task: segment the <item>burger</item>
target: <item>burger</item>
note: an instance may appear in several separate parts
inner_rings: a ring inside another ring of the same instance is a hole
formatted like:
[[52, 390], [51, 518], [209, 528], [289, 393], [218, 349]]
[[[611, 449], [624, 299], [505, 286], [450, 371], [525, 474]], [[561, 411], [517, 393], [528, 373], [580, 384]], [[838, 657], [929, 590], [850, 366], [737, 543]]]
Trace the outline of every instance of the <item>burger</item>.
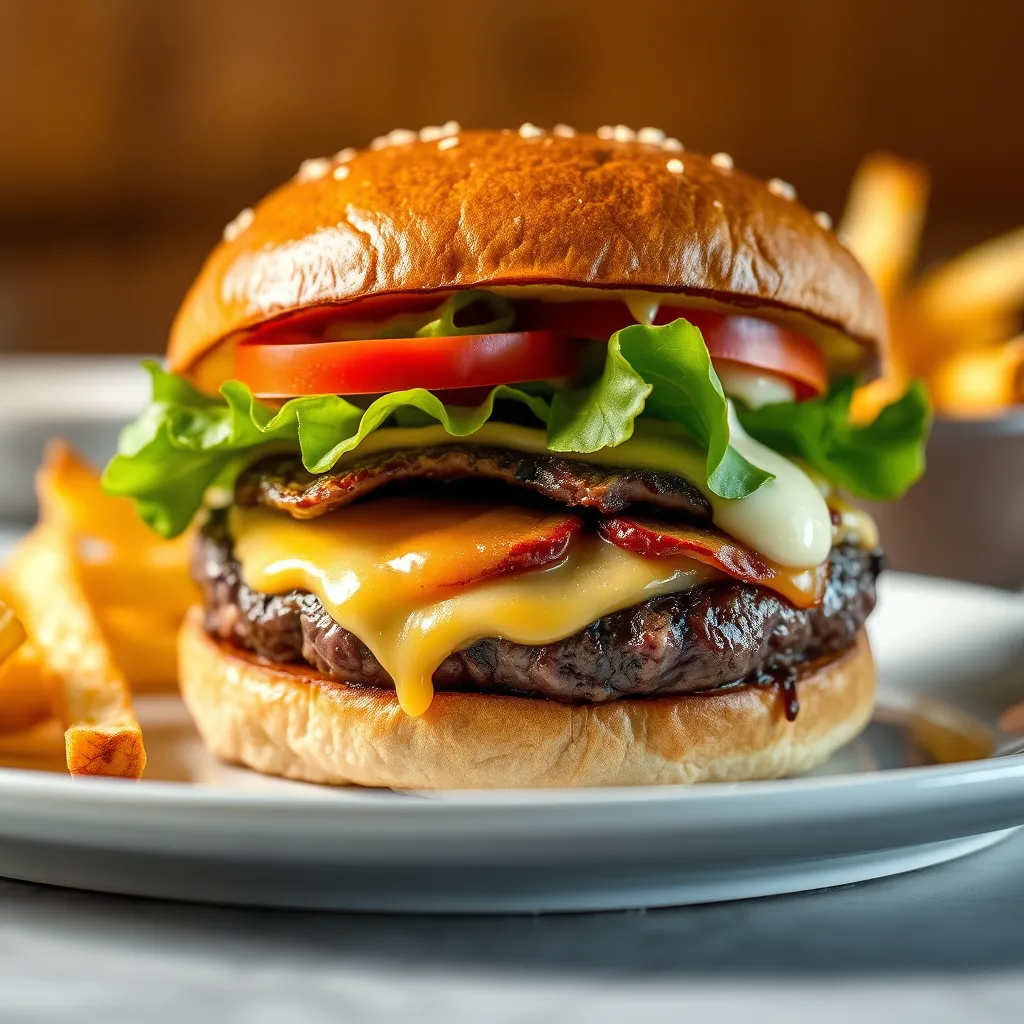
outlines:
[[703, 157], [653, 129], [462, 131], [454, 124], [379, 138], [367, 149], [304, 162], [296, 177], [230, 223], [184, 300], [171, 332], [166, 369], [152, 363], [153, 401], [125, 431], [104, 476], [107, 491], [132, 498], [142, 518], [164, 537], [196, 529], [194, 575], [202, 594], [180, 636], [181, 692], [208, 747], [221, 758], [293, 780], [402, 788], [605, 786], [773, 778], [813, 768], [861, 730], [871, 715], [876, 675], [864, 629], [882, 560], [874, 524], [848, 498], [893, 499], [919, 476], [929, 409], [916, 386], [869, 424], [850, 421], [854, 385], [878, 371], [885, 338], [885, 314], [873, 284], [823, 216], [802, 207], [788, 183], [746, 175], [724, 154]]

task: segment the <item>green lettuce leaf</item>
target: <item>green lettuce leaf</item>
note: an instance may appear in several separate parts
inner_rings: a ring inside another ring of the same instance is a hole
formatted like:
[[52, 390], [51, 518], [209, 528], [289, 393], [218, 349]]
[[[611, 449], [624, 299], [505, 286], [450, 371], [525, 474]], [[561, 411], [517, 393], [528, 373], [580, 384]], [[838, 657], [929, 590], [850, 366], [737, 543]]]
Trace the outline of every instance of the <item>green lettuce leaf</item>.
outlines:
[[782, 454], [800, 457], [827, 478], [852, 494], [869, 500], [884, 501], [900, 497], [922, 474], [925, 468], [924, 447], [930, 424], [930, 408], [924, 385], [916, 381], [902, 398], [883, 409], [874, 421], [865, 425], [852, 425], [848, 414], [856, 382], [852, 377], [837, 383], [827, 396], [802, 402], [773, 404], [754, 410], [737, 403], [737, 413], [745, 429], [758, 440]]
[[707, 487], [716, 495], [729, 499], [746, 497], [774, 476], [752, 464], [730, 445], [728, 404], [699, 329], [681, 318], [665, 326], [632, 325], [612, 335], [602, 375], [589, 389], [557, 392], [552, 401], [547, 445], [554, 451], [592, 452], [622, 443], [632, 435], [634, 420], [645, 408], [649, 415], [677, 423], [707, 451]]
[[[225, 382], [218, 397], [203, 396], [186, 382], [148, 363], [153, 383], [153, 401], [122, 434], [118, 452], [105, 471], [103, 484], [110, 493], [133, 498], [143, 519], [165, 537], [185, 530], [212, 484], [231, 486], [242, 467], [270, 446], [300, 452], [304, 466], [312, 473], [325, 473], [372, 432], [385, 424], [409, 426], [438, 423], [454, 438], [472, 434], [495, 415], [495, 401], [515, 402], [547, 430], [547, 448], [552, 451], [586, 454], [622, 444], [632, 436], [637, 416], [674, 423], [706, 453], [706, 479], [692, 482], [723, 498], [743, 498], [774, 477], [748, 461], [731, 445], [728, 404], [699, 331], [683, 319], [662, 327], [634, 325], [616, 333], [609, 341], [601, 375], [586, 388], [563, 390], [544, 382], [493, 388], [485, 402], [475, 407], [446, 406], [438, 397], [422, 388], [380, 396], [365, 409], [339, 396], [314, 396], [292, 399], [278, 409], [259, 402], [240, 381]], [[438, 321], [449, 331], [462, 305], [453, 300]], [[490, 304], [497, 318], [505, 314], [500, 306]]]
[[[460, 335], [498, 333], [510, 330], [515, 322], [515, 309], [511, 303], [489, 292], [480, 290], [468, 290], [454, 293], [446, 299], [436, 312], [436, 318], [416, 331], [416, 335], [422, 337], [447, 337]], [[475, 322], [465, 325], [458, 324], [459, 314], [472, 307], [480, 314], [486, 309], [490, 315], [482, 321], [479, 314], [473, 318]]]
[[184, 381], [151, 362], [145, 364], [153, 383], [153, 402], [121, 433], [118, 452], [105, 469], [102, 482], [108, 493], [133, 498], [141, 517], [161, 536], [174, 537], [186, 528], [201, 505], [206, 490], [214, 484], [230, 485], [241, 468], [260, 450], [275, 446], [300, 452], [304, 466], [312, 473], [325, 472], [401, 408], [414, 408], [440, 424], [453, 437], [474, 433], [491, 417], [496, 399], [510, 400], [523, 404], [543, 424], [549, 415], [548, 401], [507, 386], [496, 386], [485, 401], [476, 407], [447, 406], [431, 392], [421, 389], [390, 393], [375, 400], [365, 410], [338, 396], [314, 396], [292, 399], [277, 410], [256, 400], [246, 386], [235, 380], [223, 384], [219, 399], [201, 394]]

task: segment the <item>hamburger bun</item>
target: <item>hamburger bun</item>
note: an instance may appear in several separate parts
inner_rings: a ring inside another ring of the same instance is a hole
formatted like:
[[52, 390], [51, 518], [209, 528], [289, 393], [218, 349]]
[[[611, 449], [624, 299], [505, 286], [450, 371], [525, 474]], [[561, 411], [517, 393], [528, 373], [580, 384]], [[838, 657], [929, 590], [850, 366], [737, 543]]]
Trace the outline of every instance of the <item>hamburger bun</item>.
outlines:
[[794, 326], [823, 346], [834, 372], [877, 371], [886, 331], [883, 308], [875, 288], [852, 254], [780, 182], [770, 185], [729, 165], [729, 161], [641, 142], [604, 140], [595, 135], [469, 131], [438, 141], [407, 140], [304, 164], [300, 174], [234, 221], [192, 285], [173, 326], [168, 354], [171, 370], [191, 375], [202, 386], [215, 386], [231, 372], [206, 366], [220, 343], [269, 320], [301, 310], [404, 293], [442, 292], [455, 289], [548, 286], [613, 292], [648, 292], [678, 299], [677, 305], [756, 310]]
[[470, 693], [437, 693], [428, 712], [418, 719], [405, 715], [392, 691], [351, 687], [322, 678], [309, 668], [271, 665], [209, 636], [203, 628], [201, 608], [193, 608], [181, 632], [180, 652], [182, 694], [208, 747], [221, 758], [265, 773], [308, 782], [427, 789], [587, 787], [730, 781], [780, 777], [811, 769], [860, 732], [871, 716], [876, 673], [865, 633], [842, 654], [807, 666], [797, 682], [800, 709], [795, 721], [788, 722], [777, 690], [747, 687], [673, 698], [622, 699], [599, 705], [567, 705], [543, 699]]

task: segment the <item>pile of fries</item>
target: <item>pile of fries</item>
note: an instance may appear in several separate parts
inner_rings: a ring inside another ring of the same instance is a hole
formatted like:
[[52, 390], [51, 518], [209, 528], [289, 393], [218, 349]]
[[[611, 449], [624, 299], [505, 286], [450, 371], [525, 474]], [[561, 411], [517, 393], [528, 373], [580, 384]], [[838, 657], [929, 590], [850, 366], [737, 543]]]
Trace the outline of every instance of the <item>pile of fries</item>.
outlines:
[[191, 539], [187, 534], [170, 542], [159, 539], [141, 523], [127, 499], [111, 498], [102, 491], [97, 473], [64, 442], [51, 443], [36, 479], [41, 520], [19, 545], [0, 576], [0, 739], [16, 737], [55, 719], [63, 727], [67, 768], [71, 774], [140, 778], [147, 762], [142, 733], [132, 708], [131, 691], [159, 691], [176, 689], [175, 634], [188, 606], [197, 599], [187, 568]]
[[889, 309], [892, 332], [890, 359], [884, 377], [859, 391], [853, 410], [858, 419], [871, 420], [882, 406], [900, 396], [915, 377], [925, 380], [938, 415], [985, 419], [1024, 403], [1024, 335], [1020, 316], [1024, 308], [1024, 228], [983, 243], [913, 280], [910, 275], [917, 260], [929, 189], [927, 173], [918, 166], [888, 155], [873, 155], [861, 164], [852, 186], [840, 234], [873, 277]]

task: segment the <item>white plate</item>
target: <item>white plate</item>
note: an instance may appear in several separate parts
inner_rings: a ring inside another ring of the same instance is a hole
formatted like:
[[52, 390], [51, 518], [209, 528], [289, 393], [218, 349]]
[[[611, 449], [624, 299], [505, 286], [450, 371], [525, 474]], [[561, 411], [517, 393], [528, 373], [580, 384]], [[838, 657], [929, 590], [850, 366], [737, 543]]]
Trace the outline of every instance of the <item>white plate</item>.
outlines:
[[[1014, 595], [971, 586], [890, 574], [871, 628], [882, 677], [881, 708], [868, 732], [813, 776], [772, 782], [622, 790], [422, 793], [320, 788], [270, 779], [218, 764], [205, 753], [176, 699], [139, 701], [151, 757], [147, 782], [72, 780], [52, 771], [0, 768], [0, 874], [35, 881], [128, 894], [236, 903], [363, 910], [465, 912], [605, 909], [716, 901], [837, 885], [924, 867], [989, 846], [1024, 821], [1024, 755], [990, 756], [998, 740], [991, 724], [1001, 708], [1024, 697], [1024, 606]], [[5, 763], [19, 763], [12, 748]], [[59, 735], [52, 755], [59, 761]]]

